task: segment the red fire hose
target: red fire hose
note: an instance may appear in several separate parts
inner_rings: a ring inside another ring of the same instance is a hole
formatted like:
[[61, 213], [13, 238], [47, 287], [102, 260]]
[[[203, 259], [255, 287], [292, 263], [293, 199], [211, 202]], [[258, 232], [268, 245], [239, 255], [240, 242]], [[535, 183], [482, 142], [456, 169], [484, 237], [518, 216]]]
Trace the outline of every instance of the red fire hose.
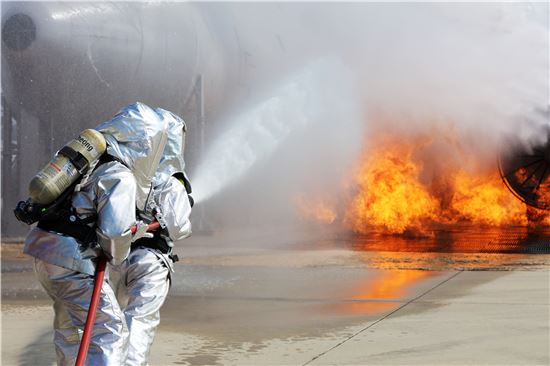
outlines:
[[[101, 255], [99, 258], [96, 269], [94, 283], [94, 287], [89, 309], [79, 350], [75, 365], [76, 366], [84, 366], [89, 347], [91, 337], [94, 323], [102, 285], [103, 283], [107, 259], [105, 255]], [[156, 221], [148, 225], [147, 231], [151, 231], [155, 230], [161, 225]], [[138, 227], [133, 226], [130, 232], [135, 233]]]

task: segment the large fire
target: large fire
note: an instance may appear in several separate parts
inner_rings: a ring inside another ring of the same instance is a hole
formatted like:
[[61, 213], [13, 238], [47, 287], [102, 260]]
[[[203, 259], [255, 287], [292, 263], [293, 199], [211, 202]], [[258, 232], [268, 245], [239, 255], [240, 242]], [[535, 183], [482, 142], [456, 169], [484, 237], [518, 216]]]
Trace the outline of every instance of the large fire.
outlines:
[[[430, 149], [434, 139], [428, 138], [395, 136], [379, 138], [369, 144], [356, 168], [352, 186], [353, 193], [348, 201], [344, 203], [345, 209], [337, 213], [333, 207], [323, 203], [323, 199], [311, 200], [299, 199], [298, 206], [304, 218], [324, 223], [338, 222], [357, 233], [366, 233], [374, 230], [391, 234], [430, 235], [430, 228], [436, 226], [466, 223], [491, 226], [527, 225], [534, 214], [528, 213], [525, 205], [510, 193], [500, 177], [496, 166], [489, 166], [484, 169], [475, 168], [460, 159], [446, 161], [447, 155], [434, 154], [435, 149]], [[548, 219], [544, 218], [537, 223], [548, 224]]]
[[359, 191], [351, 203], [346, 216], [347, 221], [355, 231], [363, 233], [372, 226], [377, 227], [382, 227], [393, 233], [402, 233], [408, 229], [418, 229], [426, 222], [436, 219], [438, 205], [437, 201], [418, 180], [420, 171], [422, 167], [420, 163], [414, 163], [411, 157], [415, 146], [390, 145], [385, 144], [382, 148], [372, 150], [367, 153], [358, 170], [356, 177]]

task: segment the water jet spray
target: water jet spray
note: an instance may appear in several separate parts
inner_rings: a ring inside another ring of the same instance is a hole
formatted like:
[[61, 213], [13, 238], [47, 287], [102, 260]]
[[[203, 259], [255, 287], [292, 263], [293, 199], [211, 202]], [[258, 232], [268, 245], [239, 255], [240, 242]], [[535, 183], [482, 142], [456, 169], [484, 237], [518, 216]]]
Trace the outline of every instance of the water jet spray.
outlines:
[[[301, 129], [309, 127], [316, 122], [339, 109], [338, 113], [342, 116], [349, 115], [349, 111], [353, 111], [351, 97], [347, 99], [343, 106], [333, 102], [336, 96], [331, 94], [336, 88], [327, 75], [342, 75], [341, 64], [326, 60], [320, 60], [310, 64], [289, 77], [258, 103], [228, 122], [229, 130], [216, 139], [201, 162], [192, 178], [195, 202], [201, 203], [209, 199], [231, 184], [235, 182], [248, 172], [258, 161], [269, 156], [293, 133]], [[338, 99], [345, 99], [348, 94], [344, 88], [337, 88]], [[333, 72], [337, 67], [339, 72]]]

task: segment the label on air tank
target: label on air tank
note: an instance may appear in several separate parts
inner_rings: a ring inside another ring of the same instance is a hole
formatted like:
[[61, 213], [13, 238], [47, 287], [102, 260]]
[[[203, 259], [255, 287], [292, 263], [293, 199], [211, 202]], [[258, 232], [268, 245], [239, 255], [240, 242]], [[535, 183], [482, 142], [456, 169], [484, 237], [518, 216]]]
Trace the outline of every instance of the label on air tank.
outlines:
[[58, 172], [61, 172], [61, 168], [56, 165], [56, 164], [52, 162], [51, 161], [49, 165], [52, 167], [52, 168]]
[[[78, 173], [78, 172], [69, 161], [65, 159], [55, 159], [55, 161], [48, 163], [50, 164], [37, 175], [41, 180], [50, 182], [56, 187], [59, 192], [61, 192], [72, 184], [74, 178]], [[65, 160], [65, 164], [61, 165], [55, 163], [63, 162]]]
[[83, 147], [89, 152], [91, 152], [94, 148], [92, 144], [90, 142], [80, 135], [79, 137], [78, 135], [77, 141], [80, 142]]
[[66, 174], [61, 174], [59, 175], [57, 180], [56, 181], [56, 185], [61, 189], [59, 190], [63, 191], [72, 184], [79, 173], [78, 172], [76, 168], [68, 161], [63, 165], [62, 170], [62, 172]]

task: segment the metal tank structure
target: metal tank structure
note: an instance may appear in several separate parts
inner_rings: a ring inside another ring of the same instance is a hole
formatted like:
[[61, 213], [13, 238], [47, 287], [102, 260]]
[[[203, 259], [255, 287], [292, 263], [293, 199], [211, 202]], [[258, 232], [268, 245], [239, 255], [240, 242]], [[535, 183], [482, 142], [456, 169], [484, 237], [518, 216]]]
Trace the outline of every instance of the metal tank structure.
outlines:
[[[189, 126], [187, 160], [190, 170], [204, 145], [206, 119], [212, 124], [242, 97], [251, 94], [251, 86], [263, 71], [260, 63], [254, 64], [251, 59], [275, 59], [284, 53], [283, 38], [269, 29], [259, 29], [254, 39], [262, 39], [261, 44], [248, 42], [242, 24], [242, 5], [234, 4], [103, 2], [7, 2], [2, 4], [2, 234], [3, 238], [23, 237], [29, 228], [15, 220], [12, 211], [18, 200], [27, 198], [27, 183], [61, 147], [84, 129], [92, 127], [114, 115], [121, 106], [137, 101], [167, 109], [183, 116]], [[280, 11], [276, 5], [247, 5], [247, 9], [261, 7], [264, 14], [272, 14], [266, 7]]]

